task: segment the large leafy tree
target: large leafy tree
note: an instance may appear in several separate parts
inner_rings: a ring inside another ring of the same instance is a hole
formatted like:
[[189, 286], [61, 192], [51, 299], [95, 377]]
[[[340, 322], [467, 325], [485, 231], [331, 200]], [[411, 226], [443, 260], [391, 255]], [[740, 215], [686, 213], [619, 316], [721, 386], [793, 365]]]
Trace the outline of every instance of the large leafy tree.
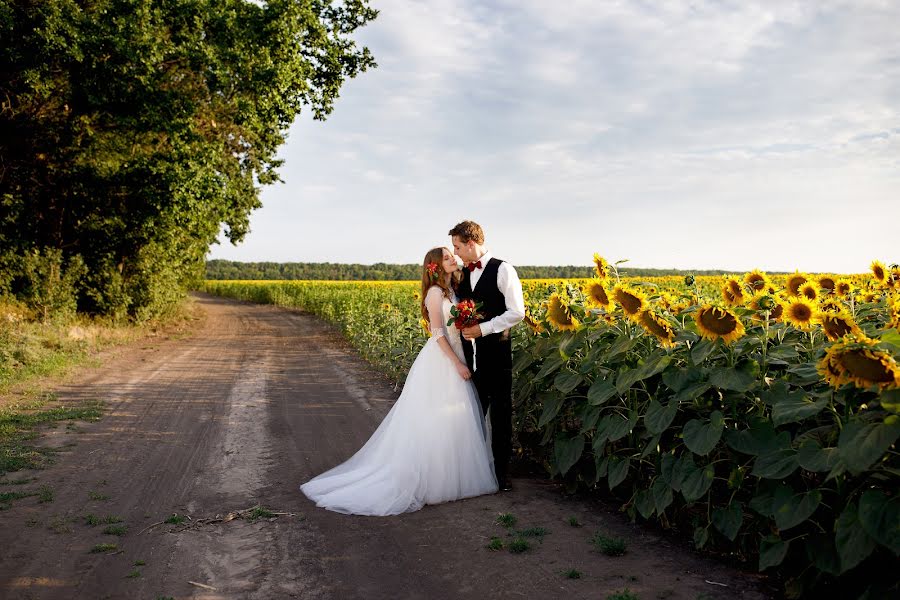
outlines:
[[88, 273], [79, 292], [79, 306], [87, 311], [151, 314], [162, 309], [174, 291], [202, 271], [204, 256], [223, 226], [232, 243], [247, 234], [250, 213], [260, 206], [259, 186], [278, 181], [276, 153], [290, 124], [305, 106], [319, 120], [329, 115], [344, 80], [376, 65], [369, 51], [350, 36], [378, 14], [363, 0], [271, 0], [265, 3], [242, 0], [0, 0], [0, 246], [7, 287], [16, 293], [15, 261], [47, 248], [63, 258], [84, 260]]

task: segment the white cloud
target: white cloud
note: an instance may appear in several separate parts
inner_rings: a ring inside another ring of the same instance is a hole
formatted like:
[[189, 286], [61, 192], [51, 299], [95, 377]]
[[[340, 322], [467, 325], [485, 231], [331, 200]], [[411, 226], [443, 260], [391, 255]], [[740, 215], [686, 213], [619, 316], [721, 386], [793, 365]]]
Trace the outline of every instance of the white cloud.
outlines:
[[253, 231], [241, 247], [215, 246], [211, 256], [244, 259], [412, 262], [462, 217], [483, 223], [497, 252], [519, 264], [588, 264], [594, 250], [641, 266], [863, 270], [872, 258], [899, 259], [892, 235], [881, 224], [900, 220], [900, 48], [893, 25], [900, 21], [900, 5], [893, 2], [629, 2], [568, 1], [550, 6], [539, 0], [419, 2], [379, 0], [380, 17], [359, 35], [375, 54], [379, 67], [347, 83], [327, 123], [299, 119], [283, 152], [285, 185], [264, 190], [264, 206], [252, 218]]

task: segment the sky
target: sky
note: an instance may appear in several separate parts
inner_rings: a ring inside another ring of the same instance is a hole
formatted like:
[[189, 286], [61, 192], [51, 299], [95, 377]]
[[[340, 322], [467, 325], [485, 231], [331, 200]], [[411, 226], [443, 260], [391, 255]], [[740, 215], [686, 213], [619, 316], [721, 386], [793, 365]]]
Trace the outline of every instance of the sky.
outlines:
[[282, 183], [262, 189], [263, 206], [251, 216], [251, 233], [235, 248], [225, 238], [208, 257], [245, 261], [372, 263], [419, 263], [429, 248], [450, 242], [446, 232], [464, 218], [481, 223], [491, 252], [515, 265], [590, 265], [593, 253], [637, 267], [857, 273], [866, 271], [872, 260], [900, 261], [900, 2], [863, 0], [790, 2], [703, 1], [501, 0], [372, 0], [381, 15], [353, 36], [372, 51], [379, 66], [346, 82], [330, 118], [320, 123], [304, 112], [292, 126], [280, 154]]

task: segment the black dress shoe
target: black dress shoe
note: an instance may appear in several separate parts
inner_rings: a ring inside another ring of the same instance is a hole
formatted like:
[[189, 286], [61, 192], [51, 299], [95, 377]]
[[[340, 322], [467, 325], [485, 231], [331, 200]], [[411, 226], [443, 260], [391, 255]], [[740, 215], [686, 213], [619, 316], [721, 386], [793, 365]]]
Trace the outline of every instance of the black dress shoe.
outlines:
[[499, 483], [499, 490], [505, 492], [512, 491], [512, 485], [510, 481], [508, 480], [501, 480]]

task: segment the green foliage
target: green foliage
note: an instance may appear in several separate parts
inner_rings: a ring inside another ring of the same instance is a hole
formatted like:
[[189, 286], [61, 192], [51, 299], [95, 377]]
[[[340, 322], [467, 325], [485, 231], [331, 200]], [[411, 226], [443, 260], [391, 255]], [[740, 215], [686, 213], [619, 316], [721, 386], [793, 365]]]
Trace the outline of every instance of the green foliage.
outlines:
[[[378, 263], [372, 264], [314, 263], [243, 262], [214, 259], [206, 262], [205, 278], [212, 280], [320, 280], [343, 281], [418, 281], [421, 277], [421, 264], [396, 264]], [[516, 270], [521, 279], [562, 279], [591, 277], [594, 267], [571, 266], [517, 266]], [[679, 273], [670, 269], [635, 268], [626, 270], [629, 276], [652, 277]], [[718, 270], [697, 271], [697, 274], [719, 275], [725, 272]]]
[[606, 600], [639, 600], [639, 597], [627, 588], [626, 589], [619, 591], [613, 593], [607, 596]]
[[260, 206], [259, 187], [278, 182], [278, 151], [287, 130], [305, 105], [317, 120], [329, 115], [344, 81], [375, 65], [370, 52], [349, 37], [378, 14], [364, 0], [325, 2], [218, 0], [124, 0], [19, 2], [0, 0], [0, 98], [4, 98], [0, 118], [0, 253], [0, 294], [10, 293], [34, 305], [43, 314], [72, 310], [74, 296], [79, 310], [144, 319], [165, 315], [184, 287], [200, 279], [206, 253], [221, 231], [234, 243], [247, 234], [250, 213]]
[[621, 556], [626, 552], [627, 544], [623, 538], [610, 537], [605, 535], [601, 532], [597, 532], [591, 539], [591, 543], [602, 553], [609, 556]]
[[526, 540], [522, 538], [516, 538], [508, 544], [508, 548], [511, 553], [523, 553], [531, 550], [531, 544]]
[[[877, 566], [900, 556], [900, 501], [896, 497], [900, 466], [894, 449], [900, 433], [896, 390], [846, 385], [836, 388], [826, 382], [817, 368], [830, 344], [823, 334], [760, 318], [757, 310], [735, 309], [747, 332], [731, 345], [700, 338], [688, 310], [673, 315], [656, 308], [678, 332], [674, 347], [662, 347], [633, 321], [572, 301], [568, 309], [584, 325], [577, 331], [546, 331], [514, 336], [515, 427], [524, 452], [573, 489], [577, 487], [609, 489], [633, 518], [658, 519], [666, 526], [676, 525], [693, 536], [695, 546], [740, 555], [762, 570], [778, 569], [794, 590], [864, 590], [866, 585], [891, 585], [890, 574]], [[898, 356], [887, 322], [887, 295], [870, 303], [844, 303], [866, 335], [875, 340], [879, 351]], [[568, 289], [569, 298], [578, 298], [578, 289]]]

